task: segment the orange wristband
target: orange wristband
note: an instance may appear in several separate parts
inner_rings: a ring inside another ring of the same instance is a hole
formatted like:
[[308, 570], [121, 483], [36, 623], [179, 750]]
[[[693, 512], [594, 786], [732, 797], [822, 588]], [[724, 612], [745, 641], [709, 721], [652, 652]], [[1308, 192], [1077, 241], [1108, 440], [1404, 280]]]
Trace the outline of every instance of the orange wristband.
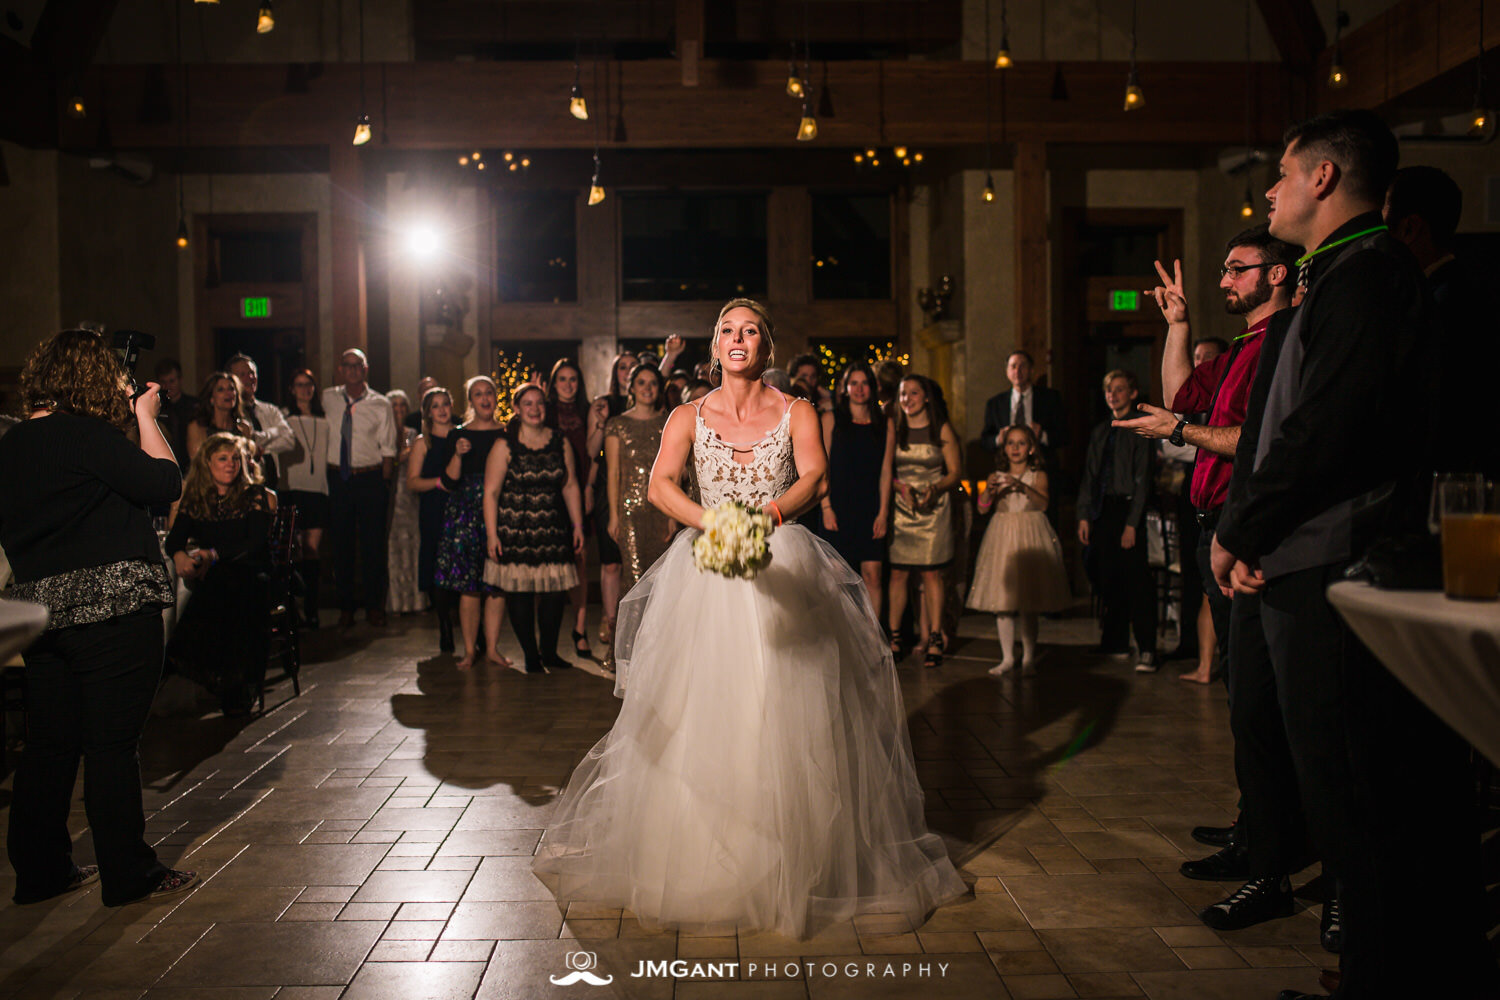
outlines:
[[774, 500], [767, 503], [775, 512], [777, 527], [783, 524], [783, 516], [778, 504]]

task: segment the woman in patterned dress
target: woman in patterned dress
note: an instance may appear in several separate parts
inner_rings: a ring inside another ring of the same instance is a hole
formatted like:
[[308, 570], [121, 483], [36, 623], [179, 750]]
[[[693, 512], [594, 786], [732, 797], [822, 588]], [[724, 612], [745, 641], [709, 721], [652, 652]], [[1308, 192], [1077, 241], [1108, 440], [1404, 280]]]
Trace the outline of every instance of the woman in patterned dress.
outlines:
[[398, 437], [398, 452], [394, 465], [390, 523], [388, 534], [388, 572], [387, 611], [402, 614], [425, 610], [428, 601], [419, 584], [419, 496], [410, 490], [408, 482], [408, 465], [417, 431], [405, 424], [410, 411], [410, 399], [403, 390], [394, 389], [387, 392]]
[[654, 367], [642, 364], [633, 369], [630, 378], [631, 407], [618, 416], [611, 418], [606, 427], [605, 447], [610, 478], [608, 483], [609, 513], [608, 532], [622, 550], [622, 593], [627, 593], [656, 559], [664, 552], [677, 526], [647, 501], [646, 494], [652, 467], [660, 447], [662, 430], [669, 414], [664, 402], [665, 385], [661, 373]]
[[513, 629], [525, 655], [526, 673], [573, 666], [556, 652], [568, 591], [578, 583], [574, 560], [584, 544], [582, 504], [570, 446], [564, 436], [545, 425], [545, 393], [539, 386], [526, 382], [512, 393], [513, 416], [504, 436], [490, 452], [483, 477], [483, 516], [489, 562], [485, 566], [484, 582], [505, 593]]
[[510, 666], [512, 662], [497, 651], [497, 640], [505, 605], [503, 595], [484, 580], [486, 551], [483, 512], [484, 480], [487, 456], [506, 431], [494, 420], [497, 398], [495, 383], [486, 375], [476, 375], [465, 382], [465, 394], [469, 405], [462, 425], [452, 432], [452, 456], [443, 473], [443, 485], [450, 493], [434, 576], [434, 585], [460, 594], [459, 609], [465, 656], [457, 665], [460, 670], [470, 669], [475, 663], [482, 604], [483, 611], [486, 659], [500, 666]]

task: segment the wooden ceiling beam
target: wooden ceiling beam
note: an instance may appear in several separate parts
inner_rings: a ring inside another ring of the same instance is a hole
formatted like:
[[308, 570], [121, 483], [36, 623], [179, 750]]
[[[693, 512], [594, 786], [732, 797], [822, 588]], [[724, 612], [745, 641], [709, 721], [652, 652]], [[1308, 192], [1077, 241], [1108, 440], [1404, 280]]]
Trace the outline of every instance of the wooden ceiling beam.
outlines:
[[1304, 70], [1310, 68], [1327, 45], [1327, 37], [1311, 0], [1256, 0], [1263, 20], [1284, 62], [1295, 69]]
[[[375, 122], [375, 146], [403, 149], [514, 148], [588, 148], [595, 142], [595, 121], [578, 122], [566, 114], [573, 65], [560, 62], [406, 63], [369, 66], [369, 110]], [[1054, 64], [1022, 64], [1007, 72], [1009, 141], [1192, 145], [1243, 144], [1246, 74], [1221, 63], [1150, 63], [1140, 67], [1147, 105], [1127, 115], [1119, 106], [1128, 68], [1120, 62], [1062, 63], [1070, 100], [1051, 100]], [[794, 140], [800, 107], [785, 94], [785, 62], [700, 60], [698, 87], [684, 88], [678, 60], [610, 62], [605, 93], [588, 95], [592, 114], [602, 115], [605, 138], [628, 138], [611, 146], [628, 148], [807, 148]], [[830, 62], [813, 74], [833, 113], [820, 116], [817, 148], [904, 144], [930, 149], [1000, 141], [999, 125], [986, 132], [983, 110], [986, 81], [995, 107], [1000, 103], [999, 78], [981, 61]], [[357, 66], [332, 64], [308, 82], [305, 93], [288, 92], [288, 66], [275, 64], [190, 66], [187, 146], [303, 146], [345, 142], [359, 106]], [[144, 122], [137, 113], [151, 66], [100, 67], [89, 78], [84, 95], [110, 93], [110, 134], [118, 148], [174, 147], [179, 143], [176, 119]], [[1258, 140], [1275, 139], [1293, 113], [1288, 74], [1279, 64], [1256, 64], [1253, 134]], [[61, 147], [85, 151], [94, 143], [97, 129], [65, 118], [59, 121]]]

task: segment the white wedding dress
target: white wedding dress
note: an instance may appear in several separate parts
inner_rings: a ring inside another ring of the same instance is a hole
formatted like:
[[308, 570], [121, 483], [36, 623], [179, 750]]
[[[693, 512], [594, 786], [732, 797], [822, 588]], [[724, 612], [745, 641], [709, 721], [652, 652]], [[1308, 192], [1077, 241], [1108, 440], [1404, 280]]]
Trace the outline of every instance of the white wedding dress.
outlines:
[[[698, 572], [691, 548], [698, 531], [684, 531], [620, 604], [616, 657], [624, 701], [615, 725], [575, 770], [539, 848], [533, 868], [558, 875], [556, 898], [627, 907], [648, 927], [673, 927], [714, 934], [757, 928], [800, 938], [864, 912], [903, 913], [916, 928], [934, 908], [967, 892], [939, 837], [927, 831], [894, 665], [861, 580], [828, 544], [795, 524], [773, 533], [770, 564], [751, 581]], [[704, 506], [733, 498], [758, 506], [781, 495], [796, 479], [788, 411], [775, 429], [751, 449], [747, 464], [697, 416], [693, 457]]]

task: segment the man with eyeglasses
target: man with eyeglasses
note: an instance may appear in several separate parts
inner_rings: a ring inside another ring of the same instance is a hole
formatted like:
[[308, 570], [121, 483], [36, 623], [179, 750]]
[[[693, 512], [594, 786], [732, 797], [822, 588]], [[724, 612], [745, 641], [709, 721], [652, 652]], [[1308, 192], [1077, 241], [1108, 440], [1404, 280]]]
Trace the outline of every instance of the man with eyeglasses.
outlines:
[[[1117, 423], [1147, 437], [1198, 446], [1190, 497], [1201, 530], [1196, 555], [1214, 621], [1216, 642], [1230, 691], [1231, 720], [1242, 799], [1242, 814], [1232, 827], [1198, 827], [1191, 833], [1199, 842], [1222, 848], [1216, 854], [1180, 865], [1183, 876], [1206, 881], [1242, 881], [1244, 887], [1199, 914], [1204, 923], [1221, 931], [1246, 927], [1293, 912], [1289, 875], [1306, 864], [1307, 838], [1295, 782], [1284, 782], [1280, 768], [1264, 766], [1267, 753], [1284, 765], [1290, 761], [1269, 658], [1259, 625], [1258, 597], [1228, 598], [1217, 585], [1210, 565], [1211, 541], [1234, 474], [1234, 459], [1267, 333], [1274, 319], [1282, 329], [1289, 319], [1301, 249], [1271, 236], [1264, 223], [1229, 239], [1220, 271], [1227, 313], [1243, 317], [1246, 324], [1227, 354], [1194, 367], [1191, 356], [1191, 335], [1179, 261], [1171, 277], [1159, 261], [1156, 266], [1164, 282], [1152, 292], [1169, 326], [1162, 364], [1164, 394], [1172, 409], [1141, 404], [1145, 416]], [[1186, 414], [1207, 413], [1204, 425], [1187, 423]]]

